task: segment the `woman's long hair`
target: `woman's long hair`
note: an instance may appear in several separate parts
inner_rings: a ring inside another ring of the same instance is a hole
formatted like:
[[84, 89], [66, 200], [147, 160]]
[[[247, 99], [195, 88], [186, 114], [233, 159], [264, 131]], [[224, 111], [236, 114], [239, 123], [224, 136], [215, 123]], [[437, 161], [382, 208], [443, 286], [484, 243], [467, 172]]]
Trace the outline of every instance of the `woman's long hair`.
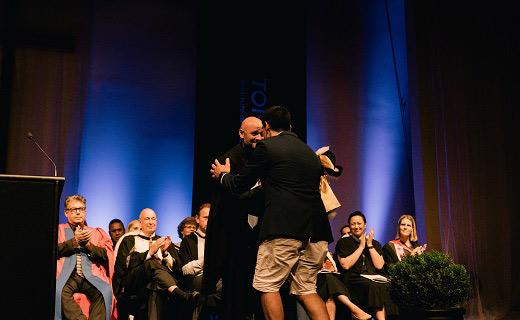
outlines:
[[400, 239], [400, 224], [402, 220], [406, 218], [412, 222], [412, 232], [410, 236], [410, 241], [413, 242], [417, 242], [418, 240], [416, 225], [416, 224], [415, 220], [413, 216], [409, 214], [403, 214], [399, 219], [397, 225], [397, 230], [395, 239]]

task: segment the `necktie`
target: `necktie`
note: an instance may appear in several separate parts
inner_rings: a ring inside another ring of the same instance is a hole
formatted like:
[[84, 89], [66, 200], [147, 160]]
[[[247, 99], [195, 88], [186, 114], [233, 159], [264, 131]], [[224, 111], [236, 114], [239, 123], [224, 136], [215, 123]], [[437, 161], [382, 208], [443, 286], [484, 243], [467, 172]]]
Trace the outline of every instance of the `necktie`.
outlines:
[[[76, 254], [76, 272], [79, 276], [84, 277], [84, 275], [82, 269], [82, 262], [81, 251], [78, 251]], [[78, 225], [77, 228], [80, 228]]]
[[82, 262], [81, 252], [78, 252], [76, 255], [76, 272], [79, 276], [84, 277], [83, 271], [82, 270], [82, 266], [81, 262]]

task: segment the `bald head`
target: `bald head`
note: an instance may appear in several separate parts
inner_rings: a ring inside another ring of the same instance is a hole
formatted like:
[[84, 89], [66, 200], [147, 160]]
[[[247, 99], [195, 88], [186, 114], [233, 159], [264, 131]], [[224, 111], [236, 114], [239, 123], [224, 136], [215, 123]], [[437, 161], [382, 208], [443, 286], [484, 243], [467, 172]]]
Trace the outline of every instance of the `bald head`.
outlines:
[[250, 145], [254, 148], [257, 142], [263, 139], [263, 135], [262, 122], [259, 118], [253, 117], [248, 117], [242, 121], [241, 126], [239, 130], [239, 135], [241, 139], [243, 139], [244, 144]]
[[140, 212], [139, 219], [141, 226], [142, 231], [145, 235], [150, 236], [154, 234], [156, 230], [157, 226], [157, 219], [156, 214], [153, 210], [149, 208], [145, 208]]

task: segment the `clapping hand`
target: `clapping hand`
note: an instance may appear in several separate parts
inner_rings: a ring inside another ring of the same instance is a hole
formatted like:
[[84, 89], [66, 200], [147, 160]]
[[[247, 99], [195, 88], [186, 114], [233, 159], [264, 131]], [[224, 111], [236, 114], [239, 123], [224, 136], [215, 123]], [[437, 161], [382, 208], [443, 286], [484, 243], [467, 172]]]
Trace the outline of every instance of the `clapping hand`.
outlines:
[[75, 228], [74, 236], [79, 245], [84, 247], [89, 242], [91, 237], [92, 231], [88, 229], [81, 229], [80, 226], [77, 226], [76, 230]]
[[165, 254], [165, 253], [171, 244], [172, 243], [171, 238], [170, 236], [166, 236], [165, 238], [164, 236], [164, 241], [160, 247], [160, 249], [164, 258]]
[[372, 247], [372, 245], [374, 237], [374, 232], [373, 228], [371, 228], [369, 233], [366, 238], [366, 244], [368, 247]]
[[156, 254], [159, 249], [164, 243], [166, 238], [164, 237], [160, 237], [162, 238], [159, 238], [150, 245], [149, 250], [149, 255], [152, 256]]
[[427, 248], [427, 244], [422, 245], [424, 246], [419, 246], [414, 249], [411, 253], [412, 256], [413, 254], [413, 256], [422, 254], [426, 249]]
[[360, 243], [359, 247], [363, 248], [364, 249], [366, 245], [366, 240], [367, 240], [365, 236], [362, 234], [360, 238], [358, 239], [360, 239]]
[[230, 171], [230, 162], [229, 158], [226, 158], [224, 164], [221, 164], [216, 158], [215, 160], [211, 167], [210, 173], [212, 174], [212, 178], [218, 179], [222, 173], [229, 173]]

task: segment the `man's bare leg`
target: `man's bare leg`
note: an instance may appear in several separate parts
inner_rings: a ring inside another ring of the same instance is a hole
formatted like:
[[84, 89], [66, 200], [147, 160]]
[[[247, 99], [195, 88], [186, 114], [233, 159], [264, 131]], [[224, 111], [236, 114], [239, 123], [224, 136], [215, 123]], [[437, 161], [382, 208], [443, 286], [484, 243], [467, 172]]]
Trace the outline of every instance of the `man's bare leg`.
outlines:
[[319, 295], [315, 293], [311, 294], [297, 296], [298, 300], [302, 303], [309, 316], [311, 320], [329, 320], [329, 316], [325, 304]]
[[282, 301], [279, 292], [269, 292], [267, 293], [262, 293], [261, 298], [261, 302], [264, 313], [266, 320], [284, 320], [284, 313]]

